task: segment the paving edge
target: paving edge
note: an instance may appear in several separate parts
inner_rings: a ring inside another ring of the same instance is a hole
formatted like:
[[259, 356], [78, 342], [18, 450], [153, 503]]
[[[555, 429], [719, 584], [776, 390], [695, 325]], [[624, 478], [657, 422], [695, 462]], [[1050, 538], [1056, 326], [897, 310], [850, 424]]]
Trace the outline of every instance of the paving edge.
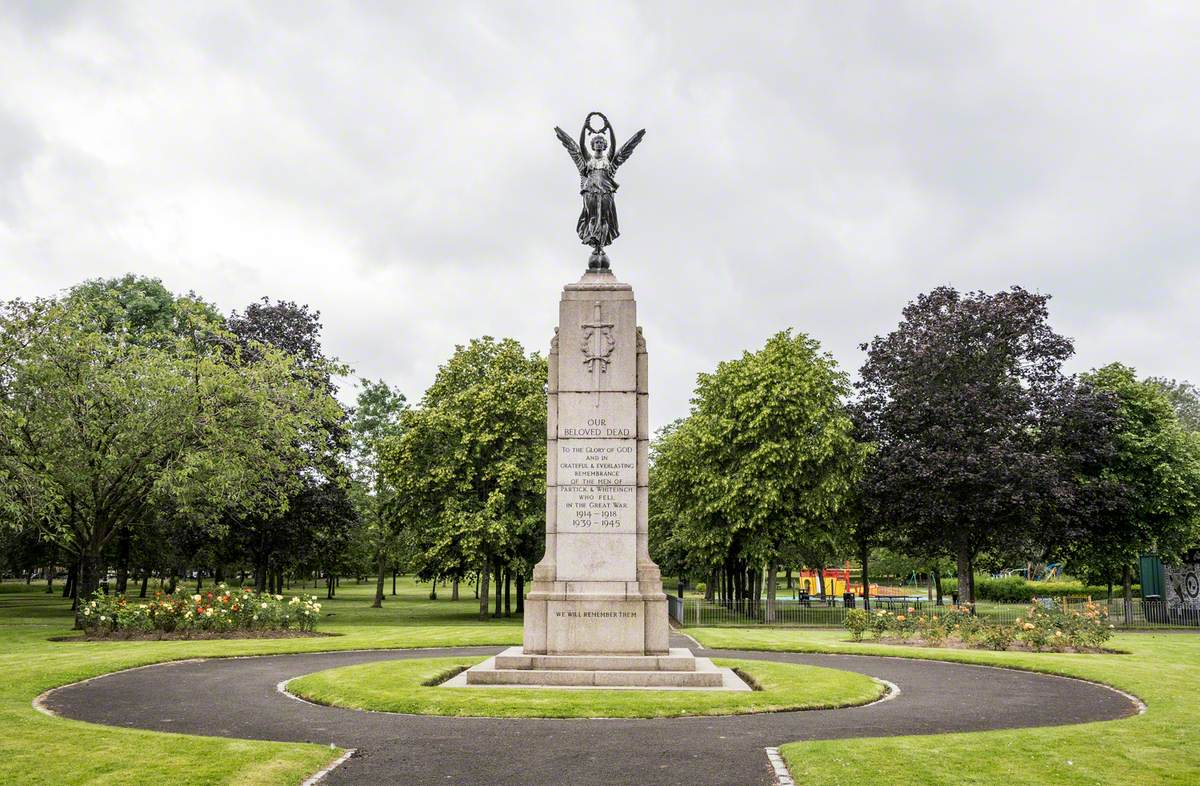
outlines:
[[346, 750], [341, 756], [321, 770], [302, 782], [301, 786], [315, 786], [321, 782], [327, 775], [350, 758], [357, 750], [352, 748]]
[[[909, 655], [884, 655], [835, 651], [749, 649], [735, 650], [728, 650], [720, 648], [708, 648], [701, 645], [699, 651], [711, 653], [748, 652], [762, 654], [779, 654], [844, 656], [854, 658], [884, 658], [912, 662], [928, 661], [977, 668], [1021, 672], [1083, 683], [1104, 688], [1129, 700], [1136, 710], [1136, 715], [1144, 715], [1148, 710], [1148, 706], [1140, 697], [1108, 683], [1029, 667], [1017, 666], [1005, 666]], [[708, 657], [733, 657], [728, 655], [710, 655]], [[1026, 728], [1045, 728], [1040, 725]], [[887, 696], [876, 701], [887, 700]]]
[[782, 757], [778, 747], [766, 747], [765, 750], [768, 760], [772, 768], [777, 786], [795, 786], [795, 782], [791, 775], [786, 763]]

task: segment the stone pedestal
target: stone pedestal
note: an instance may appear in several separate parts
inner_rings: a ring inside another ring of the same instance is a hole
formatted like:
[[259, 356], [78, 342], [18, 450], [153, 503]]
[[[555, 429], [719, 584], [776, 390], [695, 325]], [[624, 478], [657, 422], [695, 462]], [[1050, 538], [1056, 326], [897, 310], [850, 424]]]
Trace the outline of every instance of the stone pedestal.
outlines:
[[705, 688], [720, 689], [742, 681], [685, 650], [670, 650], [667, 608], [659, 571], [648, 552], [648, 368], [646, 348], [637, 321], [633, 289], [605, 270], [588, 272], [577, 282], [564, 287], [559, 307], [559, 325], [549, 353], [546, 521], [545, 555], [534, 569], [533, 581], [524, 604], [524, 645], [471, 669], [455, 684]]
[[524, 652], [531, 654], [568, 655], [584, 654], [667, 655], [669, 629], [659, 570], [649, 557], [647, 518], [648, 403], [647, 354], [637, 323], [633, 290], [608, 271], [592, 271], [564, 289], [559, 308], [559, 324], [549, 357], [547, 455], [547, 523], [545, 555], [534, 571], [533, 582], [525, 605]]

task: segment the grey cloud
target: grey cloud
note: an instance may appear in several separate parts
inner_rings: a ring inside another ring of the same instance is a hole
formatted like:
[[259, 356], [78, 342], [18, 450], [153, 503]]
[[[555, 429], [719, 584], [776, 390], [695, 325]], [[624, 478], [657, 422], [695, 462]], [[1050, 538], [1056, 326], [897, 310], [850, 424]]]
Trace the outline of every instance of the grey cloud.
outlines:
[[327, 345], [369, 377], [385, 377], [417, 398], [453, 345], [482, 333], [511, 335], [544, 352], [555, 319], [558, 288], [580, 272], [587, 254], [574, 237], [578, 179], [550, 131], [555, 124], [573, 130], [592, 107], [608, 112], [622, 138], [645, 126], [647, 139], [618, 176], [622, 236], [610, 250], [617, 272], [636, 286], [652, 358], [656, 425], [685, 413], [695, 375], [789, 325], [813, 334], [852, 372], [862, 360], [856, 344], [895, 325], [904, 302], [935, 285], [996, 289], [1015, 283], [1055, 294], [1052, 317], [1077, 343], [1079, 369], [1121, 358], [1148, 373], [1200, 378], [1193, 299], [1200, 291], [1195, 222], [1200, 147], [1198, 13], [1188, 7], [1053, 4], [691, 4], [628, 2], [578, 12], [564, 4], [134, 4], [112, 11], [6, 8], [0, 17], [0, 70], [16, 76], [0, 86], [0, 162], [24, 160], [22, 205], [0, 237], [0, 272], [21, 270], [22, 294], [44, 294], [84, 276], [135, 270], [205, 294], [230, 309], [262, 294], [306, 301], [323, 310]]

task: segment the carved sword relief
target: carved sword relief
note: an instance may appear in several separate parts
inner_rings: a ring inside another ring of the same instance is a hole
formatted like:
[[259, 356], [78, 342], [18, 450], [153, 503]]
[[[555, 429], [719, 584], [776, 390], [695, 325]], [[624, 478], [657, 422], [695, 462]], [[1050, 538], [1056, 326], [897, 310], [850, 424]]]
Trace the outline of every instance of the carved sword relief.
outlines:
[[593, 376], [593, 388], [596, 392], [595, 405], [599, 406], [600, 376], [607, 373], [616, 342], [612, 332], [615, 323], [603, 321], [601, 302], [595, 301], [593, 308], [592, 320], [581, 324], [582, 333], [581, 350], [584, 356], [583, 364]]

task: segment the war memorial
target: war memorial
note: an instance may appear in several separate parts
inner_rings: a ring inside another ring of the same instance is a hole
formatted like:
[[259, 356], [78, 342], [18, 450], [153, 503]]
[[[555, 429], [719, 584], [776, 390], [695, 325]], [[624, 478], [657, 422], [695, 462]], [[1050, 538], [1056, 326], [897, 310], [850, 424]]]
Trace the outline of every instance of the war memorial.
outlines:
[[718, 669], [708, 658], [696, 658], [687, 648], [670, 648], [667, 603], [658, 566], [651, 559], [648, 546], [649, 361], [632, 286], [617, 279], [604, 249], [619, 234], [613, 195], [618, 186], [612, 176], [643, 138], [643, 129], [617, 150], [611, 122], [597, 111], [586, 118], [577, 143], [561, 129], [555, 130], [579, 171], [584, 205], [576, 228], [582, 242], [593, 248], [584, 276], [563, 288], [548, 364], [547, 409], [546, 545], [525, 604], [523, 646], [513, 647], [467, 671], [455, 684], [607, 687], [684, 688], [750, 690], [730, 669]]

